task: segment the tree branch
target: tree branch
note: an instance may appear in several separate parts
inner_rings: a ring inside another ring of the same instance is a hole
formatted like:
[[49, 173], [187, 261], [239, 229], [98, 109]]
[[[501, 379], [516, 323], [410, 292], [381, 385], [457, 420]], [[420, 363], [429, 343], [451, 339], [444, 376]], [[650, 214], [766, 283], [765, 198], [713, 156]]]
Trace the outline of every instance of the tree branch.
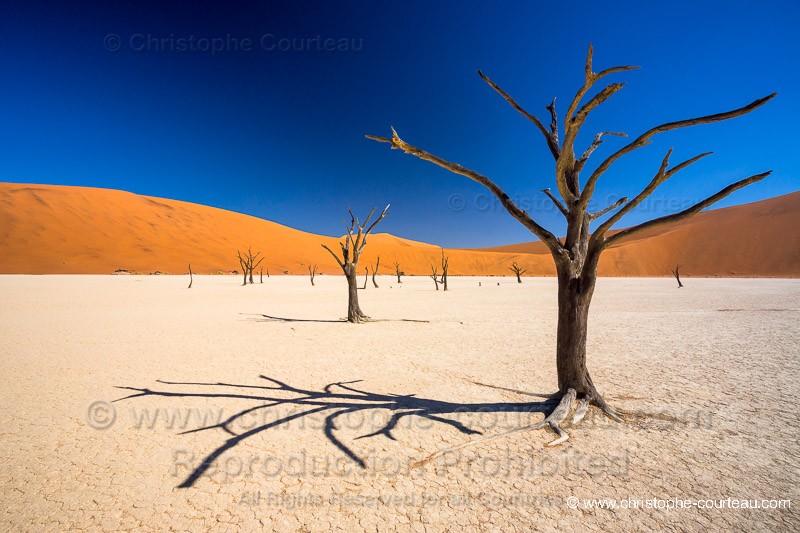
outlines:
[[593, 213], [587, 215], [590, 221], [598, 218], [628, 201], [628, 197], [623, 197], [618, 200], [614, 203], [608, 206], [600, 211]]
[[644, 200], [652, 194], [659, 185], [677, 173], [690, 165], [711, 154], [711, 152], [703, 153], [683, 162], [669, 170], [667, 168], [672, 151], [671, 148], [664, 157], [657, 173], [648, 185], [632, 200], [628, 203], [618, 212], [605, 222], [594, 232], [593, 239], [599, 239], [617, 222], [626, 214], [638, 206]]
[[575, 171], [579, 173], [582, 169], [590, 156], [599, 146], [603, 142], [602, 137], [605, 135], [613, 135], [623, 137], [628, 137], [624, 132], [616, 132], [604, 131], [596, 134], [592, 143], [591, 144], [576, 162], [575, 167]]
[[496, 196], [507, 211], [516, 219], [543, 241], [548, 247], [554, 256], [559, 257], [566, 252], [558, 239], [550, 232], [534, 221], [527, 212], [519, 208], [502, 189], [487, 177], [455, 163], [450, 162], [407, 143], [400, 138], [392, 127], [392, 139], [377, 136], [365, 135], [369, 139], [390, 144], [393, 149], [400, 149], [406, 153], [468, 178], [482, 185], [488, 189]]
[[[323, 244], [320, 245], [325, 249], [332, 255], [339, 265], [344, 271], [345, 267], [345, 266], [343, 262], [339, 258], [327, 245]], [[340, 244], [341, 246], [341, 241]]]
[[548, 196], [566, 218], [568, 215], [568, 210], [558, 198], [552, 194], [551, 189], [547, 188], [540, 191]]
[[725, 112], [663, 124], [655, 127], [642, 134], [633, 141], [610, 156], [600, 164], [590, 176], [581, 195], [580, 207], [585, 208], [592, 196], [597, 181], [602, 174], [619, 158], [646, 144], [654, 135], [672, 130], [691, 126], [718, 122], [737, 117], [748, 113], [761, 106], [776, 96], [777, 92], [759, 99], [743, 107]]
[[734, 183], [726, 187], [717, 193], [696, 204], [681, 212], [661, 217], [623, 230], [606, 239], [604, 246], [610, 246], [624, 238], [645, 230], [662, 225], [682, 220], [688, 218], [731, 194], [737, 190], [762, 180], [771, 174], [771, 170], [760, 174], [754, 175]]
[[525, 110], [507, 93], [478, 69], [478, 75], [497, 92], [516, 110], [535, 125], [543, 134], [554, 159], [558, 159], [560, 153], [560, 149], [558, 145], [557, 132], [554, 137], [545, 127], [539, 119]]

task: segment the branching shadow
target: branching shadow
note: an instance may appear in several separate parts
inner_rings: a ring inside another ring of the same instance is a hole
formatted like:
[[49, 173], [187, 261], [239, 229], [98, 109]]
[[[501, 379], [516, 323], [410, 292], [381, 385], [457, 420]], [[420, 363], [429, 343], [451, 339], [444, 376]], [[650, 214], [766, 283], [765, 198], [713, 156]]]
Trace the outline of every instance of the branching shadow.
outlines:
[[[386, 424], [376, 431], [357, 437], [356, 440], [381, 436], [396, 441], [392, 432], [403, 418], [413, 416], [451, 427], [464, 434], [473, 435], [482, 433], [446, 416], [470, 413], [547, 413], [555, 408], [559, 398], [554, 397], [538, 402], [502, 402], [465, 404], [417, 397], [413, 394], [404, 395], [373, 393], [353, 387], [362, 380], [330, 383], [318, 391], [298, 388], [273, 378], [260, 375], [267, 383], [262, 385], [235, 384], [231, 383], [176, 382], [157, 380], [160, 384], [166, 385], [222, 388], [222, 390], [206, 392], [202, 389], [192, 392], [131, 387], [116, 387], [134, 392], [114, 402], [144, 397], [231, 399], [250, 400], [257, 403], [238, 412], [217, 424], [182, 432], [184, 434], [217, 429], [225, 433], [228, 438], [208, 454], [178, 487], [189, 488], [226, 452], [245, 440], [269, 430], [317, 413], [325, 414], [323, 432], [327, 440], [361, 468], [366, 468], [366, 462], [336, 435], [336, 419], [341, 416], [373, 409], [389, 410], [392, 414]], [[234, 422], [256, 411], [275, 408], [279, 406], [293, 406], [305, 409], [282, 417], [237, 434], [232, 428]]]
[[[324, 319], [304, 319], [296, 318], [278, 317], [265, 314], [259, 314], [254, 316], [260, 317], [262, 318], [255, 318], [254, 321], [261, 322], [278, 322], [295, 323], [299, 322], [314, 323], [345, 323], [348, 321], [343, 318], [338, 320]], [[424, 323], [431, 323], [427, 320], [409, 319], [370, 319], [364, 323], [377, 322], [401, 322]]]

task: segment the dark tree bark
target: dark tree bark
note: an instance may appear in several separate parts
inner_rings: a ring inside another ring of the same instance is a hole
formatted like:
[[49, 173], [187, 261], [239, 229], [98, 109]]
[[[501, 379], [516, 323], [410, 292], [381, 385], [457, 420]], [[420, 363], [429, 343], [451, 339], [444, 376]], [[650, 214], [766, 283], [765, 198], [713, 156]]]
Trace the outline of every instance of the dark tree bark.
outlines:
[[513, 262], [511, 267], [510, 268], [511, 271], [514, 272], [517, 278], [518, 283], [522, 284], [521, 275], [523, 274], [527, 271], [525, 270], [524, 270], [519, 266], [517, 262]]
[[[491, 179], [479, 173], [425, 151], [402, 140], [392, 127], [390, 138], [367, 135], [371, 139], [390, 144], [392, 149], [397, 149], [484, 185], [501, 203], [511, 215], [545, 243], [554, 260], [558, 276], [558, 316], [556, 358], [560, 405], [545, 421], [559, 436], [553, 444], [563, 442], [568, 437], [559, 426], [576, 402], [574, 424], [582, 419], [589, 405], [595, 405], [612, 418], [619, 420], [614, 410], [608, 406], [592, 382], [586, 363], [586, 343], [589, 308], [596, 281], [599, 257], [605, 249], [634, 234], [653, 227], [686, 219], [741, 188], [766, 178], [772, 171], [760, 173], [738, 181], [684, 210], [627, 228], [608, 236], [607, 231], [626, 214], [635, 208], [661, 184], [678, 172], [709, 154], [701, 154], [669, 168], [670, 151], [664, 157], [656, 174], [645, 188], [633, 199], [623, 198], [598, 212], [590, 213], [588, 207], [598, 180], [618, 159], [649, 143], [650, 139], [660, 133], [686, 127], [723, 121], [749, 113], [774, 97], [775, 93], [740, 108], [725, 112], [666, 123], [650, 129], [610, 155], [595, 168], [581, 188], [580, 174], [590, 156], [601, 144], [604, 135], [627, 136], [618, 132], [600, 132], [580, 157], [576, 156], [575, 141], [589, 114], [623, 87], [622, 83], [612, 83], [581, 104], [595, 83], [606, 76], [638, 68], [628, 66], [608, 68], [598, 73], [592, 71], [593, 50], [590, 45], [586, 60], [584, 83], [568, 106], [563, 126], [563, 139], [559, 140], [559, 125], [554, 100], [547, 108], [551, 116], [549, 129], [536, 117], [526, 111], [507, 93], [480, 71], [479, 76], [540, 131], [555, 161], [555, 181], [560, 199], [546, 188], [545, 192], [567, 221], [566, 237], [560, 239], [540, 225]], [[610, 213], [614, 213], [591, 232], [590, 223]]]
[[263, 284], [263, 267], [260, 271], [260, 283]]
[[309, 263], [308, 268], [311, 285], [315, 287], [315, 283], [314, 279], [316, 275], [317, 271], [317, 266], [315, 263], [313, 266]]
[[378, 217], [370, 224], [372, 217], [376, 210], [375, 208], [369, 213], [364, 222], [360, 223], [349, 208], [350, 224], [345, 223], [347, 233], [344, 242], [340, 242], [341, 258], [326, 245], [321, 244], [334, 258], [342, 269], [348, 284], [348, 308], [347, 321], [353, 323], [367, 322], [370, 318], [361, 311], [358, 301], [357, 272], [357, 265], [363, 250], [366, 245], [368, 236], [379, 222], [389, 214], [389, 205], [387, 205]]
[[193, 280], [193, 275], [191, 265], [191, 263], [190, 262], [188, 266], [190, 278], [190, 282], [187, 288], [192, 288]]
[[439, 289], [439, 282], [438, 271], [438, 267], [432, 264], [431, 268], [432, 272], [430, 277], [433, 279], [437, 292]]
[[394, 263], [395, 271], [397, 278], [397, 282], [398, 284], [402, 283], [401, 276], [402, 273], [400, 269], [400, 265], [399, 262], [395, 261]]
[[[241, 252], [237, 250], [237, 255], [243, 270], [244, 277], [243, 286], [248, 283], [253, 284], [253, 275], [254, 269], [258, 267], [264, 259], [263, 257], [259, 258], [261, 252], [253, 253], [251, 247], [249, 247], [246, 254], [242, 255]], [[262, 282], [263, 284], [263, 277]]]
[[379, 288], [379, 287], [376, 281], [376, 274], [379, 267], [380, 262], [380, 258], [378, 255], [376, 263], [372, 267], [372, 280], [374, 287], [375, 288]]
[[360, 288], [363, 290], [367, 289], [367, 285], [369, 277], [369, 268], [367, 267], [365, 267], [365, 279], [362, 287]]
[[673, 274], [676, 279], [678, 284], [678, 288], [682, 288], [683, 286], [682, 281], [681, 283], [679, 271], [681, 267], [681, 265], [677, 265], [672, 271]]
[[238, 257], [243, 274], [243, 286], [247, 286], [247, 276], [249, 271], [249, 267], [247, 264], [245, 259], [237, 249]]
[[445, 257], [443, 248], [442, 250], [442, 260], [441, 258], [442, 274], [440, 280], [443, 287], [443, 291], [447, 291], [448, 289], [447, 276], [448, 278], [449, 257]]

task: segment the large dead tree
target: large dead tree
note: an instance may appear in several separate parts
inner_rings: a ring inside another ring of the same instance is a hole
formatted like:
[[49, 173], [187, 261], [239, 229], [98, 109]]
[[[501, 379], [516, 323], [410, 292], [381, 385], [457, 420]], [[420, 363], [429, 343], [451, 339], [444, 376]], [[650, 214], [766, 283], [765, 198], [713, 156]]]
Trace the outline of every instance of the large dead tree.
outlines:
[[526, 270], [522, 269], [520, 265], [516, 262], [512, 262], [512, 266], [508, 268], [513, 272], [514, 272], [517, 278], [518, 283], [522, 284], [521, 275], [523, 274], [527, 271]]
[[678, 288], [682, 288], [684, 286], [683, 285], [680, 279], [680, 275], [679, 271], [681, 267], [682, 266], [678, 264], [672, 271], [673, 274], [676, 279], [678, 284]]
[[[765, 178], [771, 171], [760, 173], [735, 182], [709, 197], [682, 211], [644, 222], [609, 235], [609, 230], [626, 214], [632, 211], [663, 182], [709, 154], [703, 153], [670, 167], [671, 149], [667, 152], [654, 176], [641, 192], [631, 199], [624, 198], [596, 212], [589, 212], [588, 207], [599, 179], [619, 159], [645, 145], [657, 134], [686, 127], [723, 121], [749, 113], [774, 97], [774, 93], [735, 110], [661, 124], [646, 131], [611, 154], [598, 164], [585, 180], [581, 180], [581, 173], [589, 158], [607, 135], [627, 136], [623, 133], [602, 131], [596, 134], [591, 144], [578, 156], [575, 151], [576, 139], [589, 114], [623, 87], [624, 83], [611, 83], [582, 103], [597, 82], [610, 75], [639, 68], [630, 66], [611, 67], [595, 74], [592, 62], [593, 51], [590, 45], [586, 59], [584, 82], [570, 102], [565, 115], [562, 138], [554, 100], [546, 107], [550, 116], [549, 128], [524, 109], [505, 91], [480, 71], [477, 75], [538, 129], [555, 161], [555, 181], [560, 199], [548, 190], [544, 191], [566, 219], [566, 236], [560, 239], [536, 222], [529, 213], [520, 208], [497, 184], [485, 175], [437, 156], [402, 140], [394, 129], [390, 138], [366, 136], [470, 179], [486, 187], [511, 215], [545, 243], [554, 260], [558, 279], [558, 317], [556, 358], [559, 405], [538, 427], [548, 425], [560, 436], [552, 444], [563, 442], [569, 436], [558, 427], [576, 405], [573, 425], [584, 417], [589, 405], [594, 405], [615, 420], [620, 420], [617, 414], [604, 400], [591, 379], [586, 363], [586, 346], [589, 308], [596, 282], [598, 261], [605, 249], [647, 229], [687, 219], [735, 191]], [[601, 216], [612, 215], [601, 222]], [[600, 224], [590, 229], [592, 223]]]
[[387, 205], [377, 218], [370, 224], [372, 217], [376, 210], [375, 208], [369, 213], [363, 223], [358, 220], [349, 208], [350, 223], [345, 225], [347, 232], [343, 243], [340, 240], [341, 258], [326, 245], [322, 245], [334, 258], [342, 269], [348, 284], [348, 305], [347, 322], [358, 323], [368, 321], [369, 317], [362, 312], [358, 304], [357, 266], [362, 252], [367, 242], [367, 237], [377, 224], [389, 214], [389, 205]]

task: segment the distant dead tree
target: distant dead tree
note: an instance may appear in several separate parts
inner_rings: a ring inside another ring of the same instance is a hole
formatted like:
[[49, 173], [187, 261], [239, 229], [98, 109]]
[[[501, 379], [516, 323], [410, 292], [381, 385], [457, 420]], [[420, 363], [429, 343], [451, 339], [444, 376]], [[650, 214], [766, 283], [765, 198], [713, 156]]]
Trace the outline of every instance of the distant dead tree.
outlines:
[[372, 267], [372, 280], [374, 287], [375, 288], [379, 288], [379, 287], [376, 281], [376, 274], [379, 267], [380, 262], [380, 258], [381, 257], [377, 256], [377, 260], [375, 264]]
[[190, 282], [187, 288], [189, 289], [192, 288], [193, 280], [193, 275], [191, 265], [191, 263], [189, 263], [188, 267], [190, 278]]
[[672, 271], [672, 273], [676, 279], [678, 284], [678, 288], [684, 287], [680, 279], [680, 276], [679, 271], [681, 267], [682, 266], [678, 264]]
[[317, 271], [317, 265], [315, 264], [312, 266], [310, 263], [308, 266], [308, 270], [310, 278], [311, 286], [315, 286], [314, 278], [315, 278]]
[[435, 265], [431, 265], [431, 276], [429, 276], [433, 279], [437, 292], [439, 289], [439, 285], [440, 281], [438, 275], [438, 266]]
[[250, 246], [244, 255], [239, 251], [237, 249], [237, 255], [242, 268], [244, 277], [243, 281], [243, 285], [247, 284], [249, 278], [249, 283], [253, 285], [253, 272], [265, 258], [263, 257], [258, 258], [262, 252], [253, 253]]
[[340, 240], [341, 258], [326, 245], [321, 244], [335, 259], [344, 272], [348, 285], [348, 305], [347, 322], [358, 323], [368, 321], [369, 317], [362, 312], [358, 303], [357, 282], [357, 269], [358, 261], [367, 242], [367, 237], [377, 224], [389, 214], [389, 205], [387, 205], [378, 217], [370, 224], [372, 217], [376, 210], [375, 208], [370, 212], [363, 223], [359, 222], [350, 209], [348, 209], [350, 216], [350, 224], [345, 223], [347, 234], [343, 243]]
[[[544, 191], [566, 219], [566, 235], [562, 240], [539, 224], [490, 178], [478, 172], [448, 161], [402, 140], [393, 127], [389, 138], [366, 135], [370, 139], [389, 144], [392, 148], [426, 161], [485, 186], [512, 216], [534, 234], [546, 245], [554, 260], [558, 279], [558, 318], [556, 352], [559, 404], [543, 422], [516, 431], [550, 426], [559, 436], [552, 444], [561, 443], [569, 437], [559, 426], [576, 405], [573, 425], [581, 421], [592, 404], [614, 420], [621, 420], [595, 387], [586, 365], [586, 348], [589, 308], [596, 283], [599, 258], [605, 249], [645, 230], [686, 219], [742, 188], [766, 178], [772, 171], [756, 174], [731, 184], [705, 199], [677, 213], [664, 216], [609, 234], [612, 227], [653, 193], [658, 186], [676, 174], [709, 154], [704, 152], [670, 168], [671, 149], [667, 152], [653, 178], [631, 201], [625, 197], [593, 213], [589, 208], [598, 180], [620, 158], [648, 144], [653, 137], [661, 133], [686, 127], [719, 122], [749, 113], [774, 98], [774, 93], [740, 108], [710, 115], [664, 123], [648, 130], [612, 153], [592, 169], [588, 179], [582, 182], [580, 175], [592, 153], [602, 144], [604, 135], [627, 137], [624, 133], [601, 131], [580, 156], [575, 153], [575, 144], [589, 114], [623, 87], [623, 83], [613, 83], [596, 92], [581, 105], [597, 81], [610, 75], [639, 68], [630, 66], [611, 67], [596, 74], [593, 70], [593, 50], [590, 44], [585, 64], [585, 79], [568, 106], [563, 123], [563, 138], [560, 138], [559, 122], [554, 100], [546, 107], [551, 119], [548, 127], [518, 104], [510, 95], [480, 71], [477, 75], [538, 129], [555, 161], [555, 181], [560, 199], [548, 190]], [[601, 222], [601, 216], [612, 215]], [[589, 228], [596, 221], [600, 226]]]
[[511, 267], [510, 268], [511, 271], [514, 272], [517, 278], [518, 283], [522, 283], [521, 276], [523, 274], [527, 271], [525, 270], [524, 270], [519, 266], [517, 262], [513, 262]]
[[260, 283], [263, 284], [263, 273], [264, 275], [263, 266], [260, 270]]
[[442, 249], [442, 259], [441, 257], [442, 274], [440, 280], [443, 286], [443, 291], [448, 291], [448, 282], [447, 282], [449, 262], [449, 257], [446, 257], [444, 253], [444, 249]]
[[402, 273], [400, 269], [400, 265], [398, 261], [394, 262], [395, 273], [397, 277], [397, 281], [398, 283], [402, 283], [401, 277]]

